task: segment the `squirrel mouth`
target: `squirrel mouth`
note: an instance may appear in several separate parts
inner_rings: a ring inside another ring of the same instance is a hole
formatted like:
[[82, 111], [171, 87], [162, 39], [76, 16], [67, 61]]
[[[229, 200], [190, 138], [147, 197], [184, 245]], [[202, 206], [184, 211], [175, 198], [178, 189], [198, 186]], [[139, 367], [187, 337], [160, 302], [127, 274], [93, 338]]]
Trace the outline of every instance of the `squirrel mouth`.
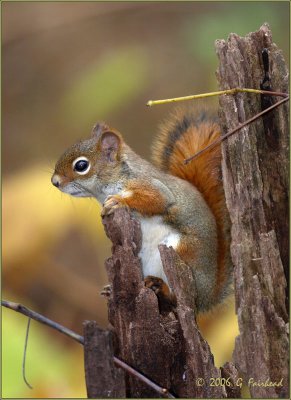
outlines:
[[77, 191], [75, 192], [69, 193], [74, 196], [82, 195], [82, 192], [81, 191]]
[[75, 191], [65, 192], [71, 195], [71, 196], [78, 197], [88, 197], [88, 193], [87, 192], [76, 190], [78, 191]]
[[62, 192], [70, 195], [76, 197], [86, 197], [89, 195], [84, 191], [69, 187], [62, 187], [64, 188], [59, 188]]

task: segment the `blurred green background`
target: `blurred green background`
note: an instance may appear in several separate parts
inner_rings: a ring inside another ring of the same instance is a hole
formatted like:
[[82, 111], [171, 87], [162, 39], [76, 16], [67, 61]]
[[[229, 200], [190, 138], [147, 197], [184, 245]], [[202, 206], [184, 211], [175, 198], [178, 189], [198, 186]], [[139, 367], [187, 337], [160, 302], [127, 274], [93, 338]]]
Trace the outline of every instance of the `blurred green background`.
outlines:
[[[266, 21], [270, 24], [275, 42], [282, 49], [285, 59], [289, 61], [289, 2], [255, 2], [248, 2], [41, 2], [2, 2], [2, 162], [3, 184], [3, 297], [15, 301], [19, 301], [52, 319], [82, 334], [82, 321], [93, 318], [102, 326], [107, 327], [106, 301], [98, 294], [106, 282], [104, 260], [110, 253], [110, 244], [104, 234], [99, 215], [101, 207], [92, 199], [74, 199], [62, 194], [51, 185], [50, 178], [55, 162], [63, 151], [76, 140], [87, 137], [93, 124], [100, 119], [121, 131], [129, 144], [142, 156], [149, 157], [152, 138], [160, 121], [164, 119], [173, 106], [145, 107], [147, 100], [199, 93], [217, 90], [215, 74], [217, 60], [214, 49], [214, 39], [226, 38], [232, 32], [243, 35], [256, 30]], [[26, 318], [9, 310], [3, 310], [2, 337], [3, 355], [2, 398], [86, 397], [81, 346], [49, 329], [32, 322], [27, 359], [27, 379], [35, 389], [28, 389], [21, 378], [21, 363], [25, 334]], [[231, 357], [237, 326], [232, 299], [222, 309], [201, 319], [201, 326], [214, 352], [216, 363], [220, 365]], [[218, 102], [206, 101], [205, 105], [210, 107]]]

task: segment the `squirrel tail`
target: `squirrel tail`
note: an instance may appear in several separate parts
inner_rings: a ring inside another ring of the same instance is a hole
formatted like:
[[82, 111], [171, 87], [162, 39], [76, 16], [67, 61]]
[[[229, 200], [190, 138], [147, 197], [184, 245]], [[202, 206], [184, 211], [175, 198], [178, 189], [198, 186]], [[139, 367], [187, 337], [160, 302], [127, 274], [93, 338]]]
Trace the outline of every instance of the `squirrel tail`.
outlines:
[[188, 181], [194, 185], [201, 193], [212, 212], [215, 218], [217, 226], [218, 254], [217, 263], [218, 267], [217, 274], [217, 291], [214, 295], [222, 300], [228, 293], [228, 289], [231, 277], [230, 271], [231, 265], [229, 251], [229, 228], [230, 226], [228, 214], [226, 208], [222, 179], [221, 166], [221, 148], [219, 144], [208, 150], [186, 165], [184, 164], [184, 160], [195, 154], [220, 137], [220, 129], [215, 117], [203, 110], [177, 109], [173, 115], [160, 127], [160, 132], [153, 143], [152, 158], [154, 164], [165, 172]]

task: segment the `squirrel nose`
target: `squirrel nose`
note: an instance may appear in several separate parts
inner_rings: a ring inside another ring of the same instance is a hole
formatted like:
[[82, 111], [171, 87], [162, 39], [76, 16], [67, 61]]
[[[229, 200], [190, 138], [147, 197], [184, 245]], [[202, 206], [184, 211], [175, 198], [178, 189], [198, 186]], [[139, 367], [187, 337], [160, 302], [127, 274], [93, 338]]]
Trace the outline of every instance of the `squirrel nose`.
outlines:
[[59, 175], [55, 174], [54, 174], [51, 179], [52, 184], [58, 188], [59, 188], [60, 184], [60, 179]]

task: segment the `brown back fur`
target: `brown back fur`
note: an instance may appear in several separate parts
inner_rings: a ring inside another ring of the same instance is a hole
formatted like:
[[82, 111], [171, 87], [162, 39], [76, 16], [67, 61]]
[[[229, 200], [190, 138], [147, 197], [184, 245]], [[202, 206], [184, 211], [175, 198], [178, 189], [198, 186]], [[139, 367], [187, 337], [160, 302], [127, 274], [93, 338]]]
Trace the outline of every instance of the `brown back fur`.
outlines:
[[219, 144], [198, 157], [187, 165], [183, 164], [184, 160], [195, 154], [220, 137], [220, 128], [214, 118], [203, 110], [193, 111], [187, 111], [178, 109], [161, 127], [158, 135], [153, 145], [152, 158], [155, 165], [159, 168], [168, 173], [191, 182], [202, 194], [204, 198], [215, 217], [217, 225], [218, 249], [217, 263], [218, 267], [217, 274], [217, 296], [224, 296], [223, 292], [228, 282], [229, 273], [228, 269], [230, 264], [229, 259], [229, 243], [228, 236], [229, 224], [228, 215], [226, 209], [221, 172], [221, 148]]

